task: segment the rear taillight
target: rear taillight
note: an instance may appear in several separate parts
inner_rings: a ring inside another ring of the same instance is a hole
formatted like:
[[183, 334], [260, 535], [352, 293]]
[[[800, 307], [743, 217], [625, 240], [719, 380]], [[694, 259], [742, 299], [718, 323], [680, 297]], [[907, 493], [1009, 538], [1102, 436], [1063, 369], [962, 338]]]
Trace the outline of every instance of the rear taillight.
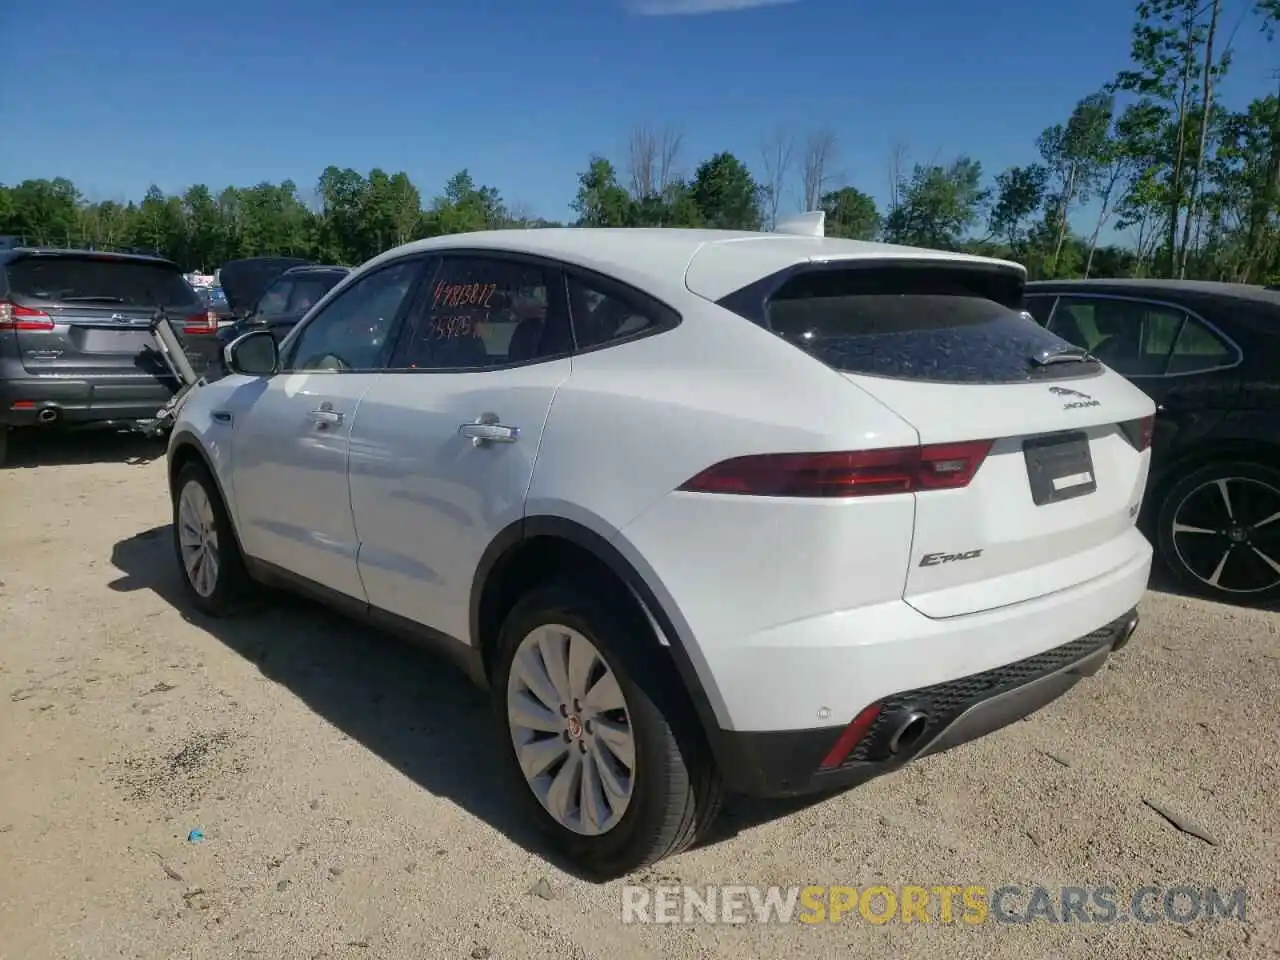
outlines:
[[55, 324], [49, 315], [37, 309], [22, 306], [6, 301], [0, 301], [0, 331], [8, 330], [21, 331], [52, 331]]
[[1124, 422], [1119, 425], [1126, 438], [1138, 452], [1142, 452], [1151, 447], [1153, 438], [1155, 415], [1143, 418]]
[[977, 441], [862, 451], [801, 454], [771, 454], [740, 457], [721, 462], [696, 475], [678, 489], [689, 492], [782, 497], [855, 497], [962, 488], [969, 484], [991, 449], [992, 440]]
[[183, 333], [190, 335], [207, 335], [215, 333], [217, 329], [217, 315], [213, 310], [203, 312], [190, 315], [184, 318]]

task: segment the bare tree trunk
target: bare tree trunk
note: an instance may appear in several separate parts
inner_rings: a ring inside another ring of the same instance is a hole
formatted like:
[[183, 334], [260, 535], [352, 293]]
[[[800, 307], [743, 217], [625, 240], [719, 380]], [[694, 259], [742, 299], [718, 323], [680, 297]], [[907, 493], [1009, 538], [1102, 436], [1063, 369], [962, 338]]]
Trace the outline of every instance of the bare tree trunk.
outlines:
[[1187, 213], [1183, 229], [1181, 251], [1179, 257], [1177, 278], [1185, 278], [1187, 261], [1192, 234], [1192, 222], [1197, 213], [1198, 198], [1210, 124], [1213, 88], [1214, 46], [1220, 11], [1221, 0], [1212, 0], [1206, 47], [1202, 82], [1201, 115], [1198, 150], [1195, 165], [1192, 170], [1188, 194]]
[[905, 142], [897, 141], [892, 145], [889, 161], [889, 201], [886, 216], [897, 210], [901, 203], [901, 195], [903, 171], [906, 163], [907, 149]]
[[1168, 271], [1171, 278], [1175, 275], [1178, 262], [1178, 230], [1183, 203], [1182, 180], [1186, 146], [1186, 132], [1187, 106], [1190, 95], [1190, 79], [1194, 64], [1195, 44], [1194, 40], [1196, 0], [1188, 0], [1184, 22], [1185, 44], [1183, 52], [1184, 62], [1178, 106], [1178, 122], [1171, 180], [1169, 222], [1167, 226], [1168, 256]]
[[652, 128], [647, 125], [639, 125], [632, 129], [629, 145], [629, 168], [632, 194], [636, 199], [641, 200], [655, 195], [656, 169], [658, 161], [658, 136]]
[[822, 128], [809, 135], [802, 164], [802, 209], [806, 212], [818, 209], [829, 177], [829, 166], [835, 155], [837, 142], [835, 135], [829, 128]]
[[780, 124], [764, 141], [761, 147], [764, 173], [765, 199], [765, 219], [770, 231], [776, 227], [782, 194], [789, 177], [794, 158], [795, 138], [789, 129]]
[[683, 132], [675, 124], [665, 124], [659, 136], [658, 146], [656, 187], [659, 195], [665, 197], [676, 176], [676, 164], [683, 141]]
[[1111, 216], [1111, 201], [1115, 191], [1124, 173], [1125, 165], [1123, 161], [1113, 160], [1113, 164], [1108, 174], [1107, 182], [1100, 196], [1100, 211], [1090, 238], [1084, 273], [1084, 279], [1089, 278], [1101, 231]]
[[1059, 220], [1054, 251], [1050, 263], [1050, 273], [1055, 276], [1061, 252], [1064, 245], [1068, 230], [1068, 215], [1076, 187], [1077, 169], [1073, 160], [1064, 183], [1064, 188], [1059, 211]]

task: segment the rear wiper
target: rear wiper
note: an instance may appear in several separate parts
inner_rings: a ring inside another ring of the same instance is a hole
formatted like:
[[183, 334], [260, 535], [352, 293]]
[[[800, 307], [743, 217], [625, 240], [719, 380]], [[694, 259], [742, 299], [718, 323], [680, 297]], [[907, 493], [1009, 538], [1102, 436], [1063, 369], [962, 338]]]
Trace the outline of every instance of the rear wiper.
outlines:
[[1082, 348], [1074, 346], [1068, 346], [1056, 349], [1046, 349], [1040, 351], [1029, 358], [1031, 363], [1037, 366], [1042, 367], [1060, 363], [1082, 363], [1097, 362], [1097, 358], [1088, 351]]
[[124, 303], [124, 299], [120, 297], [108, 296], [67, 296], [59, 298], [64, 302], [72, 303], [78, 302]]

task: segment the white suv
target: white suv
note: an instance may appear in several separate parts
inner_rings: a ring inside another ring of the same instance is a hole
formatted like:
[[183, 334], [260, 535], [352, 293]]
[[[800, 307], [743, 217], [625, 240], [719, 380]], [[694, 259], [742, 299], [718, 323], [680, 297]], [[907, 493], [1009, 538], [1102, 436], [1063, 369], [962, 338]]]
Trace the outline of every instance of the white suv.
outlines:
[[492, 692], [507, 762], [533, 815], [588, 873], [613, 876], [687, 847], [712, 821], [724, 789], [777, 797], [852, 785], [1002, 726], [1050, 702], [1131, 637], [1152, 554], [1135, 525], [1148, 469], [1153, 403], [1138, 389], [1022, 313], [1023, 268], [991, 259], [810, 236], [704, 231], [548, 229], [440, 237], [395, 248], [359, 268], [321, 300], [277, 348], [269, 333], [249, 333], [226, 349], [231, 376], [190, 393], [168, 447], [175, 548], [193, 605], [210, 615], [229, 613], [254, 582], [305, 591], [347, 612], [433, 644]]

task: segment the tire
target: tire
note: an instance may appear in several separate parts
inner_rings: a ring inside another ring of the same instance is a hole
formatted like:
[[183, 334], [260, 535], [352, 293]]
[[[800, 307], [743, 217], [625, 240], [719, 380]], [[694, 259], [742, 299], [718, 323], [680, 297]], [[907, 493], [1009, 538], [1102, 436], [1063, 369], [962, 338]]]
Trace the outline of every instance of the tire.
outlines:
[[1280, 599], [1280, 562], [1280, 470], [1247, 461], [1226, 461], [1203, 465], [1180, 476], [1163, 492], [1156, 518], [1156, 543], [1160, 560], [1177, 583], [1184, 591], [1226, 603], [1267, 604]]
[[7, 466], [9, 440], [9, 436], [12, 431], [9, 427], [0, 425], [0, 467]]
[[[606, 592], [562, 581], [535, 590], [517, 602], [503, 624], [497, 646], [491, 689], [506, 769], [534, 821], [558, 851], [590, 877], [610, 880], [683, 850], [702, 836], [718, 814], [723, 793], [721, 780], [686, 701], [676, 693], [679, 681], [666, 676], [652, 650], [638, 650], [636, 641], [652, 631], [630, 604], [606, 602]], [[598, 660], [587, 681], [574, 686], [565, 670], [558, 690], [590, 690], [582, 696], [581, 711], [559, 712], [559, 703], [540, 708], [539, 700], [573, 699], [543, 687], [540, 699], [525, 682], [532, 666], [545, 665], [547, 649], [562, 654], [567, 665], [569, 649]], [[533, 735], [549, 754], [563, 751], [564, 762], [552, 763], [545, 774], [530, 779], [522, 768], [516, 744]], [[553, 815], [555, 784], [567, 775], [569, 787], [557, 796], [568, 796], [566, 815]], [[532, 708], [544, 733], [535, 734], [519, 725]], [[628, 781], [621, 757], [629, 754], [619, 731], [629, 730], [632, 764]], [[583, 791], [583, 781], [599, 786], [599, 791]], [[630, 792], [625, 797], [615, 788], [628, 782]], [[583, 802], [589, 792], [598, 797], [594, 806]], [[596, 710], [621, 701], [622, 709]], [[624, 744], [616, 753], [605, 743]], [[605, 779], [612, 780], [615, 791], [606, 790]], [[520, 708], [513, 722], [512, 707]]]
[[[252, 584], [247, 574], [234, 530], [216, 484], [203, 463], [190, 462], [181, 469], [173, 492], [173, 542], [178, 568], [187, 597], [195, 608], [206, 615], [220, 617], [237, 612], [252, 595]], [[198, 541], [202, 544], [204, 558], [212, 556], [214, 561], [209, 578], [197, 575], [201, 570], [210, 573], [209, 566], [193, 568], [188, 562], [191, 556], [189, 549]]]

